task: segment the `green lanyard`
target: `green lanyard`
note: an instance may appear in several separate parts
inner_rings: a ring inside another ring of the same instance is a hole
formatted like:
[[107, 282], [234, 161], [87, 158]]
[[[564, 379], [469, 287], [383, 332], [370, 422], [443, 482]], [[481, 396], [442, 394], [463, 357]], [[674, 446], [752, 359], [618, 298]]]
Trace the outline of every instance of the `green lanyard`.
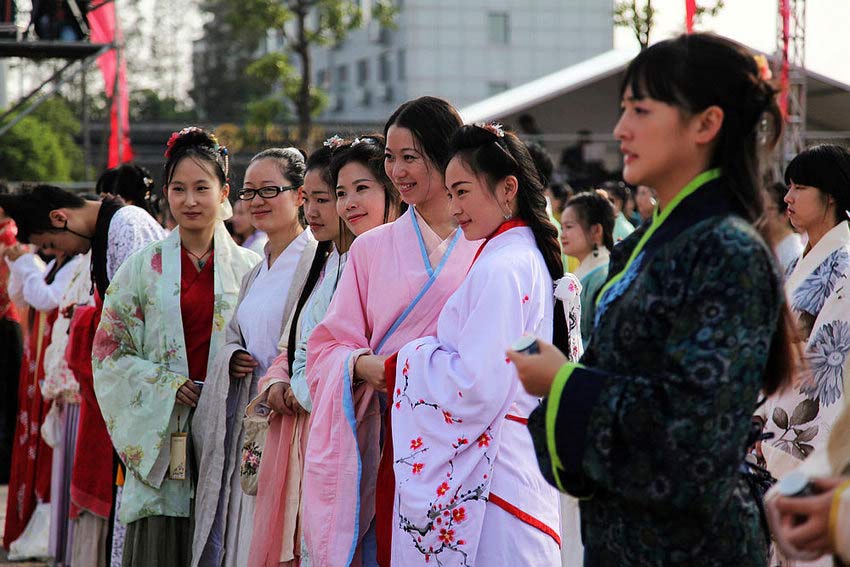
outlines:
[[673, 211], [684, 199], [692, 194], [705, 184], [720, 177], [722, 172], [719, 168], [715, 168], [702, 173], [689, 182], [671, 201], [659, 215], [658, 207], [654, 210], [652, 223], [635, 248], [629, 258], [624, 268], [604, 285], [597, 297], [596, 304], [598, 305], [600, 301], [607, 291], [623, 277], [635, 259], [642, 251], [648, 241], [652, 236], [671, 214]]

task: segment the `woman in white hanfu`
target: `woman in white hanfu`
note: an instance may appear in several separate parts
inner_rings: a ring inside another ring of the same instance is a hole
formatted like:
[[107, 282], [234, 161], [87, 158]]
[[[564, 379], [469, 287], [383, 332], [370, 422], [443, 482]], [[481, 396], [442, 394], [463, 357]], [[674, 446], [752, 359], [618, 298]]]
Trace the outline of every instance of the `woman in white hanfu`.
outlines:
[[278, 343], [303, 288], [317, 249], [317, 243], [311, 232], [303, 228], [299, 220], [305, 171], [305, 159], [297, 148], [270, 148], [253, 157], [245, 174], [244, 187], [238, 191], [238, 198], [246, 204], [254, 226], [268, 235], [264, 258], [244, 277], [234, 315], [228, 326], [226, 341], [212, 365], [204, 394], [196, 412], [193, 432], [202, 483], [196, 491], [192, 565], [206, 567], [241, 567], [247, 565], [252, 542], [255, 496], [244, 493], [240, 481], [240, 459], [244, 436], [243, 417], [249, 401], [257, 395], [259, 381], [278, 354]]
[[[793, 159], [784, 174], [789, 190], [785, 197], [791, 222], [797, 230], [808, 235], [808, 243], [801, 256], [789, 265], [786, 280], [786, 293], [793, 316], [798, 324], [800, 340], [804, 343], [804, 365], [798, 372], [794, 385], [772, 396], [758, 412], [772, 438], [762, 442], [761, 447], [767, 468], [775, 478], [782, 479], [812, 453], [823, 449], [843, 407], [850, 360], [850, 303], [845, 292], [850, 270], [850, 227], [847, 216], [850, 209], [850, 153], [839, 145], [820, 145], [806, 150]], [[810, 563], [794, 562], [776, 553], [770, 564], [784, 567], [808, 565], [832, 566], [831, 557]]]
[[535, 468], [533, 446], [525, 426], [528, 416], [540, 401], [524, 392], [504, 352], [522, 335], [553, 337], [568, 350], [568, 329], [562, 307], [556, 308], [552, 282], [563, 274], [556, 230], [546, 215], [544, 191], [525, 146], [514, 135], [504, 133], [499, 125], [463, 126], [452, 138], [452, 156], [445, 175], [453, 213], [468, 240], [484, 239], [464, 282], [445, 304], [438, 321], [436, 336], [412, 340], [386, 361], [387, 384], [392, 396], [392, 438], [395, 490], [391, 564], [410, 566], [432, 564], [448, 566], [532, 565], [544, 567], [560, 565], [559, 500], [557, 492]]

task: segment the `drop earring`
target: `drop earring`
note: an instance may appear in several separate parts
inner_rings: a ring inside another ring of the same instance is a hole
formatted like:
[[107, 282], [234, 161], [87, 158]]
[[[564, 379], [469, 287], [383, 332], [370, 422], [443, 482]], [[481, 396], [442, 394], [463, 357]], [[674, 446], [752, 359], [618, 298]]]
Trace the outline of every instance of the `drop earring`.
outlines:
[[595, 258], [600, 256], [599, 255], [598, 244], [594, 243], [593, 246], [593, 255]]

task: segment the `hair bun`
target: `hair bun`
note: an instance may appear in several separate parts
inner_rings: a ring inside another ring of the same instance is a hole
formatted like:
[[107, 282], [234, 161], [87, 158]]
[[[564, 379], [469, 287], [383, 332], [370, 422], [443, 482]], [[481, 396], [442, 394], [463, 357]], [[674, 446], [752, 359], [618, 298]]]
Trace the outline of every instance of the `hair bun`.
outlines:
[[181, 129], [179, 132], [173, 132], [167, 143], [165, 157], [169, 158], [184, 149], [190, 147], [204, 147], [212, 149], [215, 152], [219, 152], [226, 156], [226, 148], [220, 145], [217, 138], [212, 134], [196, 126], [192, 126]]

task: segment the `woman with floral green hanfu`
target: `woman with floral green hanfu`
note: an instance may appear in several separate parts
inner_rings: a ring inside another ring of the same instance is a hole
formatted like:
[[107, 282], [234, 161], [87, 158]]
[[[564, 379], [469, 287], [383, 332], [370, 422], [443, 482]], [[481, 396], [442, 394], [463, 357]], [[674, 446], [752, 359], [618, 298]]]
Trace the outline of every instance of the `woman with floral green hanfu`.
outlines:
[[243, 276], [261, 259], [256, 254], [235, 244], [223, 225], [223, 218], [228, 216], [227, 152], [212, 136], [197, 128], [188, 128], [171, 136], [166, 153], [165, 192], [178, 227], [167, 239], [152, 244], [130, 256], [114, 276], [105, 297], [102, 318], [94, 340], [93, 365], [95, 391], [112, 441], [127, 470], [119, 517], [127, 526], [122, 565], [126, 567], [183, 567], [189, 564], [192, 540], [191, 513], [195, 479], [189, 443], [192, 413], [200, 398], [208, 366], [224, 341], [226, 322], [231, 318]]

